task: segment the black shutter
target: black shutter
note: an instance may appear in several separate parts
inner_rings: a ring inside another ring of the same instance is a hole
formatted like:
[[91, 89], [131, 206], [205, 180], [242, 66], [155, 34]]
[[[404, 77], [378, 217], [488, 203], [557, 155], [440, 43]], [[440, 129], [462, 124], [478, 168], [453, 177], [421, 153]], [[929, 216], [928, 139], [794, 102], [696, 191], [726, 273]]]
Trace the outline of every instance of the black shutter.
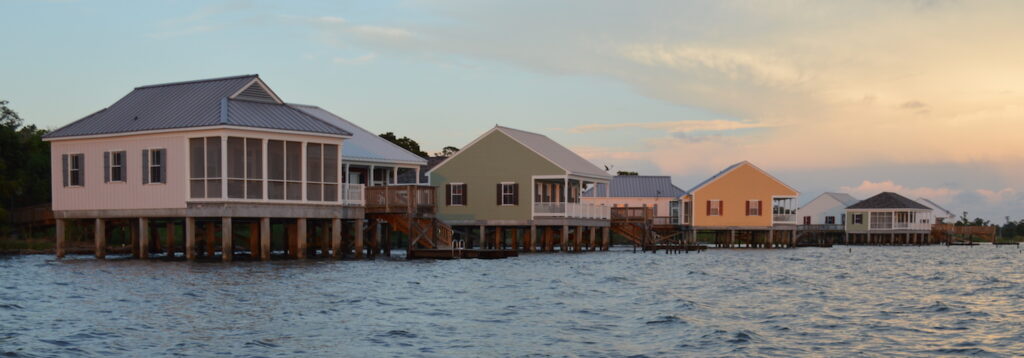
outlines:
[[148, 170], [149, 162], [149, 150], [144, 149], [142, 152], [142, 183], [146, 184], [150, 183]]
[[500, 183], [498, 184], [497, 185], [497, 190], [496, 203], [498, 206], [502, 205], [502, 189], [503, 185]]
[[168, 170], [168, 163], [166, 155], [166, 149], [160, 149], [159, 154], [161, 166], [159, 182], [162, 183], [166, 183], [166, 179]]
[[451, 196], [452, 190], [452, 185], [450, 184], [446, 184], [445, 187], [445, 202], [446, 206], [451, 206], [452, 204]]
[[62, 154], [61, 158], [62, 164], [62, 170], [63, 186], [66, 187], [68, 186], [68, 155], [66, 154]]
[[519, 184], [514, 182], [513, 187], [513, 204], [518, 206], [519, 204]]
[[462, 198], [463, 196], [463, 201], [462, 205], [469, 205], [468, 196], [468, 184], [460, 184], [462, 185], [463, 193]]
[[110, 180], [110, 152], [104, 152], [103, 154], [104, 178], [104, 183], [108, 183]]

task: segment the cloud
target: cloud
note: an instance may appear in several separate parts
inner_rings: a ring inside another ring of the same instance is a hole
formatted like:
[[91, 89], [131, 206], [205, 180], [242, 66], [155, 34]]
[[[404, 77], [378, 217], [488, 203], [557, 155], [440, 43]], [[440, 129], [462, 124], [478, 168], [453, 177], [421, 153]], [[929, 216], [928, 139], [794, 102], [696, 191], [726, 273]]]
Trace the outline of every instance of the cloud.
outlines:
[[927, 106], [923, 103], [915, 100], [916, 101], [909, 101], [904, 103], [900, 105], [900, 108], [913, 110], [920, 109], [921, 109]]
[[940, 187], [916, 187], [912, 188], [897, 184], [892, 181], [873, 182], [868, 180], [863, 180], [858, 186], [843, 186], [839, 188], [840, 191], [864, 199], [882, 192], [894, 192], [905, 196], [912, 199], [922, 198], [926, 198], [940, 204], [950, 203], [962, 190]]
[[590, 124], [574, 127], [567, 130], [571, 133], [583, 133], [631, 128], [635, 128], [662, 131], [674, 134], [683, 134], [695, 132], [722, 131], [730, 131], [742, 129], [767, 128], [773, 127], [775, 125], [751, 121], [734, 121], [717, 119], [715, 120], [688, 120], [664, 122], [642, 122], [607, 124]]
[[351, 65], [365, 64], [371, 62], [376, 59], [377, 55], [374, 53], [371, 53], [363, 55], [357, 57], [351, 58], [336, 57], [332, 59], [332, 62], [336, 64]]

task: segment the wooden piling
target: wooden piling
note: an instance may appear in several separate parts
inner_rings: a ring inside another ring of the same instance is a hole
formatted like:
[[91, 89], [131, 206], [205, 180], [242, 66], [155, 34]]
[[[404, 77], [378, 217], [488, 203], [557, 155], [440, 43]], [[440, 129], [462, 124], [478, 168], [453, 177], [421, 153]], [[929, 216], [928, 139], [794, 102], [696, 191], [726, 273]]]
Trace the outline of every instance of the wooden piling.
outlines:
[[106, 236], [105, 221], [102, 219], [95, 219], [94, 237], [95, 241], [95, 257], [99, 259], [105, 258], [106, 250]]
[[608, 227], [603, 227], [602, 230], [602, 251], [608, 251], [610, 246], [610, 228]]
[[65, 247], [66, 229], [66, 219], [57, 219], [56, 222], [55, 236], [56, 234], [55, 253], [57, 258], [61, 258], [65, 257], [66, 251]]
[[297, 242], [296, 247], [296, 259], [305, 259], [307, 255], [308, 234], [307, 227], [307, 222], [305, 218], [297, 218], [296, 221], [296, 231], [297, 233], [296, 238]]
[[264, 217], [260, 219], [260, 260], [266, 261], [270, 259], [271, 249], [271, 238], [270, 217]]
[[574, 252], [582, 252], [583, 238], [584, 231], [583, 226], [577, 226], [576, 231], [574, 237]]
[[364, 256], [363, 252], [364, 230], [364, 224], [362, 219], [358, 219], [354, 221], [355, 241], [355, 259], [362, 259]]
[[537, 245], [535, 241], [538, 238], [537, 233], [537, 228], [535, 224], [531, 224], [530, 229], [527, 235], [528, 235], [523, 245], [529, 245], [528, 252], [535, 252]]
[[139, 241], [139, 258], [144, 259], [149, 257], [149, 246], [151, 238], [150, 237], [151, 232], [149, 228], [149, 222], [148, 218], [138, 218], [139, 232], [140, 236]]
[[215, 222], [207, 222], [204, 226], [204, 240], [206, 248], [206, 257], [211, 258], [216, 254], [215, 239]]
[[196, 255], [195, 254], [195, 221], [194, 217], [186, 217], [185, 226], [185, 255], [187, 260], [194, 260]]
[[230, 262], [233, 258], [233, 236], [232, 219], [229, 217], [222, 217], [222, 261], [226, 262]]
[[495, 230], [494, 249], [502, 249], [504, 245], [503, 244], [503, 227], [499, 226], [495, 226]]
[[342, 258], [342, 238], [341, 233], [342, 227], [340, 218], [333, 218], [331, 221], [331, 237], [332, 257], [337, 258]]
[[596, 251], [597, 240], [596, 239], [596, 228], [594, 227], [588, 227], [589, 235], [590, 233], [589, 250], [592, 251]]
[[560, 240], [560, 248], [561, 252], [566, 253], [564, 252], [569, 252], [569, 229], [568, 225], [563, 225]]
[[480, 225], [479, 230], [479, 249], [485, 249], [487, 245], [486, 244], [486, 226], [484, 225]]

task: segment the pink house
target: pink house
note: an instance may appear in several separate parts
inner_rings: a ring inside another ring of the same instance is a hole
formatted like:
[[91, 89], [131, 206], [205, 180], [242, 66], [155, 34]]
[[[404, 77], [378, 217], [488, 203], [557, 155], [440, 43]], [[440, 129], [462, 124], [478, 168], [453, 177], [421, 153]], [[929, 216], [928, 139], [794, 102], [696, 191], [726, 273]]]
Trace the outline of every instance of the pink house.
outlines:
[[[134, 255], [143, 258], [156, 253], [162, 241], [166, 253], [173, 257], [178, 250], [188, 259], [219, 253], [223, 260], [231, 260], [236, 251], [247, 252], [254, 258], [267, 260], [274, 249], [300, 259], [310, 252], [343, 257], [354, 246], [359, 257], [363, 238], [364, 184], [347, 184], [342, 152], [353, 133], [310, 112], [316, 107], [287, 105], [256, 75], [239, 76], [138, 87], [112, 105], [54, 131], [44, 137], [51, 145], [53, 208], [57, 223], [57, 255], [63, 257], [65, 232], [69, 222], [86, 220], [95, 226], [96, 256], [105, 257], [107, 232], [112, 224], [130, 227]], [[271, 223], [286, 225], [287, 240], [277, 248], [271, 246]], [[389, 162], [391, 167], [419, 168], [416, 158]], [[183, 225], [184, 240], [176, 240], [175, 229]], [[151, 234], [164, 232], [163, 241]]]

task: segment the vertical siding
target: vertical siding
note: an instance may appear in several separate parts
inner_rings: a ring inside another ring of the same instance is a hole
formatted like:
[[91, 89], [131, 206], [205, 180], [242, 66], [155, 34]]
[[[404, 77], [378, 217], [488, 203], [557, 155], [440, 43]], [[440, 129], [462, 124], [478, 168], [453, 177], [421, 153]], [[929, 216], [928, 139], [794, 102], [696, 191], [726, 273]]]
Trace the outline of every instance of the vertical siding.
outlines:
[[[187, 190], [186, 148], [184, 136], [180, 133], [159, 135], [129, 136], [107, 138], [60, 141], [51, 142], [51, 150], [53, 201], [53, 210], [156, 209], [184, 208], [186, 204]], [[142, 184], [142, 149], [166, 148], [167, 179], [165, 184]], [[85, 157], [85, 187], [62, 187], [61, 154], [83, 153]], [[116, 182], [104, 183], [103, 153], [109, 151], [126, 151], [127, 175], [127, 182]]]
[[[772, 225], [772, 196], [796, 196], [796, 193], [750, 165], [744, 164], [693, 193], [694, 198], [693, 209], [694, 222], [696, 226], [762, 226], [766, 227]], [[707, 200], [722, 200], [724, 204], [724, 216], [710, 216], [706, 215]], [[745, 209], [746, 200], [762, 200], [762, 216], [746, 216]]]
[[[532, 175], [564, 175], [565, 171], [499, 131], [495, 131], [481, 139], [472, 146], [461, 151], [459, 155], [431, 173], [431, 184], [437, 187], [438, 216], [443, 220], [531, 220], [533, 200], [532, 193]], [[465, 206], [445, 206], [445, 185], [452, 182], [467, 183], [469, 190], [469, 203]], [[496, 185], [501, 182], [515, 182], [519, 184], [519, 206], [496, 206]]]

